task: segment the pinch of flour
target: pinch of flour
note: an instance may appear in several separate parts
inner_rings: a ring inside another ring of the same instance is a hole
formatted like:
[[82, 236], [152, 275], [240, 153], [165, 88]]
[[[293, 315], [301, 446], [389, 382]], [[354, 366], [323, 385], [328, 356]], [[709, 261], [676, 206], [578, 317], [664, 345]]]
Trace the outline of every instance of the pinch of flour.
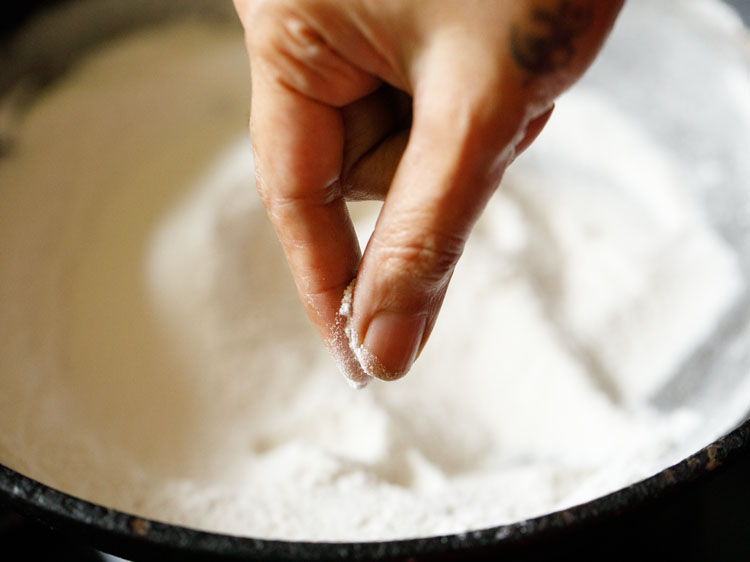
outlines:
[[[369, 352], [363, 346], [358, 344], [358, 335], [353, 325], [353, 291], [356, 282], [356, 278], [347, 287], [344, 292], [338, 314], [342, 325], [336, 327], [336, 335], [330, 344], [330, 348], [334, 350], [334, 355], [337, 365], [349, 384], [356, 389], [363, 389], [374, 376], [372, 369], [367, 367], [372, 364], [368, 359]], [[359, 373], [354, 372], [344, 356], [350, 353], [353, 355], [361, 369], [368, 378], [363, 380]]]
[[[369, 351], [364, 345], [359, 343], [359, 336], [353, 324], [353, 294], [356, 283], [356, 278], [347, 286], [344, 292], [338, 315], [344, 319], [344, 330], [349, 347], [362, 370], [366, 374], [371, 378], [376, 378], [387, 380], [391, 378], [388, 372], [382, 365], [376, 356]], [[347, 369], [343, 369], [344, 374], [350, 381], [351, 379]]]

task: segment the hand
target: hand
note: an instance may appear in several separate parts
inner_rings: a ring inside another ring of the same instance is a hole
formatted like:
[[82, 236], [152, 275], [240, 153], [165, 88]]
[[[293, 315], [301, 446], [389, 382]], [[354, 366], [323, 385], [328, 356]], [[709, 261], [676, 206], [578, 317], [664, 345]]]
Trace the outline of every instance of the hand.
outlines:
[[[252, 72], [251, 134], [254, 146], [258, 190], [281, 242], [307, 313], [346, 375], [359, 384], [373, 376], [390, 381], [406, 374], [430, 334], [453, 271], [471, 229], [508, 166], [539, 134], [551, 113], [553, 100], [579, 77], [598, 52], [622, 4], [620, 0], [234, 0], [244, 27]], [[363, 257], [344, 201], [379, 197], [385, 201]], [[357, 277], [349, 335], [338, 312], [344, 290]]]

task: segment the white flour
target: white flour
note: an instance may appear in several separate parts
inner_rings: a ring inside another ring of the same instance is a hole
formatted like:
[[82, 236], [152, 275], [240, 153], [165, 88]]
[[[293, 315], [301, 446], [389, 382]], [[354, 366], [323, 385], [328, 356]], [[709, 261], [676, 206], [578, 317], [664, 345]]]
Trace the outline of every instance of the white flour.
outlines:
[[[407, 378], [396, 383], [372, 382], [368, 389], [353, 396], [336, 375], [332, 362], [303, 320], [291, 321], [300, 312], [292, 287], [269, 294], [268, 288], [287, 284], [287, 271], [277, 263], [281, 258], [258, 246], [274, 240], [255, 195], [245, 188], [251, 170], [246, 143], [235, 147], [158, 232], [149, 264], [154, 300], [175, 341], [175, 350], [190, 349], [190, 371], [222, 381], [238, 376], [256, 379], [240, 408], [229, 438], [256, 444], [244, 456], [235, 451], [231, 464], [242, 466], [239, 479], [207, 489], [185, 481], [168, 490], [171, 498], [193, 497], [192, 512], [202, 526], [284, 538], [375, 539], [460, 531], [515, 520], [615, 489], [684, 456], [684, 446], [701, 419], [685, 411], [659, 415], [646, 402], [722, 315], [739, 290], [737, 268], [722, 242], [705, 227], [696, 208], [680, 194], [678, 176], [665, 157], [602, 100], [581, 90], [561, 105], [560, 114], [541, 147], [577, 160], [560, 140], [572, 123], [584, 123], [596, 140], [599, 128], [620, 130], [618, 150], [632, 163], [650, 165], [649, 181], [634, 188], [607, 164], [591, 180], [572, 174], [547, 183], [539, 172], [520, 164], [477, 227], [459, 267], [431, 342]], [[377, 209], [356, 209], [363, 233], [370, 232]], [[579, 140], [576, 148], [587, 156], [596, 141]], [[656, 360], [646, 365], [637, 361], [644, 352]], [[220, 382], [228, 390], [237, 390], [236, 382]], [[215, 505], [212, 512], [195, 506]]]
[[[0, 206], [0, 303], [5, 311], [0, 340], [0, 462], [84, 498], [151, 518], [222, 532], [283, 539], [372, 540], [460, 532], [515, 521], [585, 501], [655, 473], [705, 444], [705, 416], [694, 410], [658, 411], [650, 402], [737, 299], [743, 285], [734, 254], [710, 228], [685, 187], [689, 182], [667, 152], [599, 93], [582, 85], [563, 100], [533, 152], [516, 163], [476, 228], [458, 268], [431, 341], [407, 378], [391, 383], [373, 382], [362, 392], [348, 388], [305, 317], [276, 239], [250, 183], [252, 164], [247, 140], [222, 145], [221, 134], [242, 121], [220, 104], [198, 105], [201, 89], [237, 76], [231, 63], [221, 70], [215, 60], [242, 62], [242, 42], [184, 26], [153, 36], [135, 37], [83, 70], [75, 84], [113, 85], [120, 113], [138, 115], [150, 94], [139, 85], [159, 76], [153, 88], [166, 101], [158, 119], [131, 119], [124, 130], [107, 102], [95, 116], [76, 120], [76, 111], [96, 111], [77, 86], [60, 87], [28, 120], [28, 144], [52, 131], [80, 131], [83, 122], [118, 131], [117, 149], [97, 154], [96, 129], [82, 130], [77, 142], [38, 144], [0, 171], [3, 187], [23, 178], [33, 188], [15, 190]], [[362, 236], [371, 230], [378, 205], [352, 205]], [[158, 63], [153, 46], [170, 45], [191, 64]], [[221, 90], [241, 93], [224, 104], [245, 107], [242, 89], [234, 82]], [[131, 64], [134, 82], [124, 88], [117, 65]], [[184, 143], [173, 150], [154, 151], [147, 142], [169, 147], [167, 138]], [[224, 51], [214, 60], [202, 44]], [[56, 174], [44, 172], [47, 158]]]

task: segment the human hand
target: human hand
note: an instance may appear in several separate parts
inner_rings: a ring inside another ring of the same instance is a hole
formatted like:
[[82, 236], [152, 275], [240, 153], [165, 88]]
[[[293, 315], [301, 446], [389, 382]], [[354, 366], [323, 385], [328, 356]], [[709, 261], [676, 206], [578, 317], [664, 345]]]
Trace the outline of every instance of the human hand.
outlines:
[[[430, 334], [456, 264], [471, 229], [513, 159], [536, 138], [551, 113], [553, 100], [582, 74], [598, 52], [623, 2], [616, 0], [234, 0], [244, 27], [252, 72], [251, 134], [254, 147], [258, 190], [283, 247], [307, 313], [347, 377], [362, 385], [372, 376], [390, 381], [406, 374]], [[384, 204], [363, 256], [344, 202], [370, 198], [384, 199]], [[339, 311], [344, 290], [356, 276], [349, 330]]]

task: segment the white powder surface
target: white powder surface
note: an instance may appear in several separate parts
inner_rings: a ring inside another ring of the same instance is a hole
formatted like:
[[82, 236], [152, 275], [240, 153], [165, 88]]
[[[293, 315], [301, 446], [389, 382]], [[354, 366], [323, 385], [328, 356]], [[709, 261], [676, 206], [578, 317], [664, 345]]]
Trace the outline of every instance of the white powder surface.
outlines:
[[[407, 378], [356, 391], [347, 386], [304, 315], [277, 240], [253, 189], [251, 151], [233, 107], [244, 108], [242, 37], [225, 31], [184, 24], [127, 38], [93, 60], [46, 97], [28, 117], [19, 154], [0, 169], [0, 183], [13, 186], [0, 206], [0, 304], [3, 308], [0, 343], [0, 461], [23, 473], [88, 500], [158, 520], [226, 533], [292, 540], [377, 540], [462, 532], [517, 521], [587, 501], [648, 476], [685, 457], [738, 422], [750, 403], [747, 387], [727, 388], [737, 405], [718, 422], [696, 407], [657, 408], [655, 399], [743, 296], [746, 289], [737, 254], [710, 225], [692, 182], [670, 151], [597, 88], [583, 84], [564, 98], [533, 152], [516, 162], [476, 228], [455, 275], [432, 338]], [[371, 230], [379, 208], [376, 203], [350, 206], [363, 241]], [[100, 129], [118, 132], [116, 149], [97, 136]], [[218, 104], [211, 89], [217, 82], [225, 96]], [[135, 118], [151, 110], [158, 118]]]
[[[235, 415], [243, 419], [223, 439], [255, 444], [243, 456], [234, 450], [232, 464], [241, 466], [239, 479], [207, 488], [185, 480], [168, 489], [168, 498], [192, 497], [200, 525], [272, 537], [353, 540], [426, 535], [486, 527], [558, 508], [610, 491], [682, 458], [701, 418], [684, 409], [662, 414], [649, 407], [647, 399], [713, 327], [738, 294], [739, 276], [732, 255], [701, 219], [698, 209], [683, 196], [667, 158], [658, 158], [649, 184], [635, 189], [606, 172], [589, 183], [581, 177], [546, 184], [532, 169], [516, 171], [481, 220], [457, 271], [433, 338], [410, 374], [399, 383], [374, 383], [355, 395], [336, 377], [334, 365], [300, 318], [292, 287], [281, 291], [288, 278], [256, 197], [245, 185], [252, 174], [248, 143], [236, 145], [156, 233], [149, 264], [151, 294], [178, 356], [186, 356], [185, 368], [238, 394], [237, 376], [255, 379]], [[638, 162], [654, 159], [654, 148], [603, 100], [582, 91], [569, 98], [545, 141], [557, 147], [570, 122], [620, 128], [627, 157]], [[363, 236], [371, 230], [378, 206], [355, 206]], [[647, 352], [659, 359], [643, 374], [638, 357]]]

